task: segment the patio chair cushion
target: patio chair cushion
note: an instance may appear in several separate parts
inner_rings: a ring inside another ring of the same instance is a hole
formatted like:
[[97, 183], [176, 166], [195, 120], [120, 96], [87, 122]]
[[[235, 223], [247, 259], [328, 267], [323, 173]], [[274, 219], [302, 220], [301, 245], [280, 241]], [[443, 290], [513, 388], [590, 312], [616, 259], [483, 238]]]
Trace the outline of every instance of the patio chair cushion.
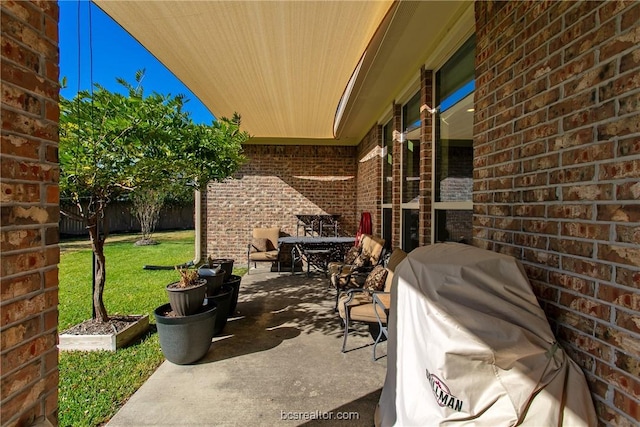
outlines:
[[381, 238], [374, 236], [365, 234], [363, 236], [361, 245], [362, 247], [362, 253], [369, 257], [371, 265], [376, 265], [378, 262], [382, 253], [385, 244], [385, 240]]
[[[350, 302], [346, 304], [349, 308], [349, 314], [350, 320], [372, 323], [378, 323], [378, 319], [375, 314], [372, 296], [369, 292], [361, 292], [356, 294]], [[345, 301], [349, 298], [347, 293], [343, 293], [340, 298], [340, 301], [338, 307], [340, 317], [345, 319], [346, 315]], [[386, 324], [386, 314], [382, 308], [378, 306], [378, 313], [382, 321]], [[387, 298], [387, 295], [380, 295], [381, 298]]]
[[260, 252], [254, 252], [250, 254], [249, 259], [251, 261], [259, 262], [262, 261], [278, 261], [279, 255], [279, 251], [277, 250], [272, 250], [274, 251]]
[[406, 258], [407, 254], [406, 252], [399, 248], [395, 248], [392, 253], [387, 263], [387, 268], [392, 272], [394, 272], [396, 267], [400, 262]]
[[371, 272], [367, 277], [364, 283], [363, 288], [370, 291], [382, 291], [385, 286], [387, 276], [389, 271], [384, 267], [378, 264]]
[[280, 257], [279, 253], [278, 242], [280, 235], [280, 229], [277, 227], [268, 227], [266, 228], [254, 228], [252, 232], [252, 241], [248, 244], [247, 259], [249, 268], [248, 275], [250, 271], [250, 263], [265, 262], [278, 262], [278, 271], [280, 271]]
[[388, 269], [383, 290], [385, 292], [391, 292], [392, 282], [393, 282], [394, 272]]
[[344, 319], [346, 316], [345, 305], [352, 309], [356, 306], [372, 303], [372, 295], [368, 292], [357, 292], [350, 301], [346, 303], [350, 296], [347, 292], [341, 292], [338, 305], [338, 310], [340, 317]]
[[262, 239], [266, 238], [270, 243], [271, 247], [267, 246], [267, 250], [275, 250], [278, 246], [278, 240], [280, 236], [280, 228], [276, 227], [270, 227], [268, 228], [254, 228], [252, 237], [255, 241], [255, 239]]

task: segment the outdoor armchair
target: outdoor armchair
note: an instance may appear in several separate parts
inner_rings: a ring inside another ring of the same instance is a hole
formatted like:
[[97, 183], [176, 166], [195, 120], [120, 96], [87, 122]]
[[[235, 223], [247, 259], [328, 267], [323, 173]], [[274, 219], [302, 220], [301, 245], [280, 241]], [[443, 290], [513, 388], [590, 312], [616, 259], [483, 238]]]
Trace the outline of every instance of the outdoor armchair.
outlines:
[[254, 228], [252, 234], [252, 240], [247, 249], [248, 269], [247, 274], [249, 274], [251, 270], [251, 263], [254, 262], [254, 267], [257, 266], [257, 262], [277, 262], [278, 270], [280, 273], [281, 265], [278, 242], [280, 235], [280, 229], [277, 227], [271, 227], [269, 228]]
[[387, 261], [385, 268], [381, 265], [376, 266], [366, 279], [362, 288], [349, 289], [340, 293], [338, 300], [338, 311], [344, 326], [342, 352], [345, 352], [350, 327], [354, 321], [364, 322], [370, 325], [377, 325], [378, 332], [374, 342], [373, 353], [373, 359], [376, 360], [376, 348], [383, 335], [387, 336], [387, 321], [389, 310], [391, 306], [391, 291], [393, 283], [394, 272], [398, 264], [404, 260], [407, 254], [399, 248], [395, 248]]
[[335, 262], [329, 263], [328, 268], [330, 283], [336, 290], [336, 309], [339, 295], [341, 291], [352, 288], [359, 288], [363, 286], [364, 282], [371, 271], [384, 260], [384, 250], [385, 240], [368, 234], [364, 234], [361, 239], [359, 245], [352, 248], [346, 253], [345, 258], [342, 262]]

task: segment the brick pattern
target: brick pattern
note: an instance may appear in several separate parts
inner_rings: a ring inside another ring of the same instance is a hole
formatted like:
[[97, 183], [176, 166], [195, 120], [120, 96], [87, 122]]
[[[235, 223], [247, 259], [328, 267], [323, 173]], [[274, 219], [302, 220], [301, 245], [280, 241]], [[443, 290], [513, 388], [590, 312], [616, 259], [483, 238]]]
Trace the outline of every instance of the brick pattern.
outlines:
[[475, 2], [477, 39], [474, 144], [474, 245], [513, 255], [522, 260], [538, 297], [564, 347], [586, 372], [602, 425], [633, 425], [640, 417], [640, 183], [640, 57], [637, 43], [640, 39], [640, 3], [629, 1], [592, 2]]
[[393, 126], [393, 155], [392, 178], [392, 247], [400, 247], [402, 242], [401, 215], [401, 186], [402, 176], [401, 172], [402, 150], [402, 143], [400, 139], [402, 132], [402, 104], [393, 104], [393, 116], [392, 120]]
[[246, 252], [253, 228], [278, 226], [284, 234], [296, 236], [296, 214], [340, 214], [340, 230], [343, 235], [355, 235], [360, 216], [357, 210], [369, 206], [369, 199], [356, 200], [358, 173], [369, 174], [367, 165], [358, 165], [357, 147], [327, 146], [246, 145], [243, 149], [248, 160], [234, 178], [221, 183], [210, 183], [203, 198], [202, 213], [205, 222], [202, 232], [204, 256], [234, 258], [238, 264], [246, 264]]
[[0, 246], [2, 254], [0, 261], [0, 355], [1, 363], [0, 422], [2, 426], [27, 425], [45, 418], [57, 425], [58, 354], [57, 349], [58, 264], [59, 260], [58, 235], [59, 205], [58, 174], [58, 120], [59, 116], [58, 29], [58, 6], [56, 2], [3, 1], [1, 6], [2, 16], [2, 119], [0, 165], [1, 173]]
[[376, 124], [368, 133], [358, 146], [357, 161], [357, 182], [356, 205], [356, 214], [359, 221], [362, 212], [367, 212], [371, 213], [372, 223], [372, 231], [375, 235], [382, 236], [382, 230], [381, 203], [382, 185], [382, 172], [381, 155], [383, 146], [382, 127]]
[[426, 70], [423, 65], [420, 71], [421, 81], [421, 142], [420, 165], [420, 192], [419, 207], [420, 211], [419, 228], [419, 244], [423, 246], [431, 243], [432, 217], [432, 203], [433, 199], [432, 190], [433, 168], [432, 155], [433, 157], [433, 137], [434, 117], [427, 108], [435, 108], [433, 99], [434, 87], [433, 70]]

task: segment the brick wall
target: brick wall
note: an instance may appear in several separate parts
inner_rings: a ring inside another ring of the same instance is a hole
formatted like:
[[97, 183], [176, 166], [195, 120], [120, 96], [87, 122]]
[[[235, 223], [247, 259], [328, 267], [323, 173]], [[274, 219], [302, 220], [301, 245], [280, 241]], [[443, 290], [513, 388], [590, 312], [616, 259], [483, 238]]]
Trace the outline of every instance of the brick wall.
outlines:
[[382, 235], [381, 201], [382, 187], [382, 167], [380, 154], [382, 153], [382, 126], [374, 126], [361, 142], [358, 146], [357, 159], [357, 179], [356, 214], [359, 222], [361, 212], [367, 212], [371, 213], [373, 234], [380, 236]]
[[476, 56], [474, 208], [474, 244], [521, 258], [537, 294], [562, 345], [585, 370], [602, 425], [631, 425], [640, 418], [640, 181], [640, 50], [640, 3], [631, 1], [589, 2], [497, 2], [476, 2], [477, 51]]
[[2, 16], [2, 72], [1, 190], [1, 222], [0, 243], [2, 255], [0, 260], [1, 406], [0, 421], [3, 426], [26, 425], [46, 419], [57, 425], [58, 356], [57, 352], [58, 240], [58, 116], [58, 6], [56, 2], [25, 2], [3, 1], [1, 6]]
[[217, 257], [232, 257], [239, 263], [246, 264], [246, 248], [251, 239], [252, 228], [279, 226], [284, 233], [296, 236], [296, 214], [312, 214], [317, 213], [340, 214], [341, 233], [345, 235], [355, 235], [360, 215], [356, 211], [356, 183], [358, 172], [357, 147], [319, 146], [248, 145], [243, 148], [248, 161], [236, 175], [234, 179], [209, 185], [203, 202], [203, 217], [207, 219], [203, 229], [205, 255]]
[[392, 239], [393, 237], [392, 247], [400, 247], [402, 240], [401, 235], [402, 231], [401, 226], [401, 184], [402, 178], [401, 171], [402, 149], [401, 137], [402, 131], [402, 105], [394, 103], [392, 108], [393, 112], [393, 116], [392, 120], [393, 126], [393, 156], [392, 179]]
[[420, 71], [421, 81], [421, 142], [420, 165], [420, 211], [419, 244], [423, 246], [431, 243], [432, 216], [432, 205], [433, 197], [432, 193], [433, 165], [432, 157], [433, 155], [433, 135], [434, 117], [427, 108], [435, 108], [433, 96], [433, 72], [422, 67]]

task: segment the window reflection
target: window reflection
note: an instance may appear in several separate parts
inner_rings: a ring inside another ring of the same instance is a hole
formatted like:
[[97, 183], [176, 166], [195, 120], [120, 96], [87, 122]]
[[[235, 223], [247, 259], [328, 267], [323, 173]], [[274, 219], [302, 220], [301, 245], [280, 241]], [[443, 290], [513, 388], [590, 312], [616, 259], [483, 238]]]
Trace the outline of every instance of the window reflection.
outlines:
[[402, 179], [403, 183], [402, 194], [402, 203], [418, 203], [420, 178], [420, 92], [417, 92], [403, 107], [402, 113], [403, 131], [403, 168]]

